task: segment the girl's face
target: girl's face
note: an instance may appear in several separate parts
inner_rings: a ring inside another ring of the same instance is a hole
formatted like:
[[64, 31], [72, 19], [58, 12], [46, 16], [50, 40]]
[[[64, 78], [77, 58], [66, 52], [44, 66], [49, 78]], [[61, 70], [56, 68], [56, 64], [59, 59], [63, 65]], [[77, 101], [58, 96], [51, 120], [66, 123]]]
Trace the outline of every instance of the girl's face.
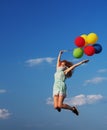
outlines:
[[64, 67], [66, 67], [65, 62], [61, 62], [61, 66]]

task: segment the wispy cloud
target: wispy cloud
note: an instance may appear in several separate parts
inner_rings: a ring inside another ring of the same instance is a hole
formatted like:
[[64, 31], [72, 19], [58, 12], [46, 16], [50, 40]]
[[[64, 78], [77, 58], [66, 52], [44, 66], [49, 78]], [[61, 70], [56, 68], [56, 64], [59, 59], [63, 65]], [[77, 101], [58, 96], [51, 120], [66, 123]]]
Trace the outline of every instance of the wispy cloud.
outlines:
[[107, 71], [107, 69], [100, 69], [96, 72], [101, 73], [106, 73]]
[[46, 58], [42, 58], [30, 59], [24, 62], [27, 64], [32, 67], [33, 66], [40, 64], [44, 62], [51, 63], [55, 60], [55, 58], [49, 57], [44, 57]]
[[11, 115], [7, 109], [0, 109], [0, 119], [5, 119], [9, 118], [10, 114]]
[[8, 92], [4, 89], [0, 89], [0, 94], [1, 94]]
[[107, 77], [94, 77], [94, 78], [86, 80], [83, 85], [85, 86], [89, 84], [96, 84], [100, 83], [104, 81], [107, 81]]
[[87, 104], [91, 104], [95, 103], [103, 98], [103, 96], [99, 94], [100, 95], [85, 95], [81, 94], [81, 95], [76, 96], [70, 99], [67, 99], [67, 102], [73, 105], [78, 105], [79, 106]]
[[[87, 104], [91, 104], [95, 103], [103, 98], [103, 96], [99, 94], [97, 95], [87, 95], [82, 94], [78, 95], [74, 97], [70, 98], [66, 98], [65, 103], [69, 103], [67, 104], [72, 105], [81, 106]], [[49, 97], [46, 102], [48, 105], [52, 105], [53, 103], [53, 99]]]

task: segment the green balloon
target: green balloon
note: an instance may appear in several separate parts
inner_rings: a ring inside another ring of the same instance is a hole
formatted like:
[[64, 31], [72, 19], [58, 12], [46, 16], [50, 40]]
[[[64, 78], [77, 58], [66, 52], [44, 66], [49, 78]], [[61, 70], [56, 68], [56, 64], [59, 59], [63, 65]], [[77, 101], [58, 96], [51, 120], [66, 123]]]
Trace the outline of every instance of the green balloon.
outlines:
[[82, 57], [84, 52], [82, 48], [75, 48], [73, 51], [73, 56], [76, 58], [81, 58]]

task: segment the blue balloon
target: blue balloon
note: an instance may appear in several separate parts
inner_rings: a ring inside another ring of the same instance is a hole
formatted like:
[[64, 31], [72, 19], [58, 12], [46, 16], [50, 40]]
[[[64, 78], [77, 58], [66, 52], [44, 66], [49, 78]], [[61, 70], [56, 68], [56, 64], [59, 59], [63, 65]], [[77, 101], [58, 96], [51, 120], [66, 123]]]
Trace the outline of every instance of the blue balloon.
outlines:
[[93, 46], [95, 50], [96, 55], [97, 54], [101, 52], [102, 50], [102, 46], [99, 44], [94, 44]]

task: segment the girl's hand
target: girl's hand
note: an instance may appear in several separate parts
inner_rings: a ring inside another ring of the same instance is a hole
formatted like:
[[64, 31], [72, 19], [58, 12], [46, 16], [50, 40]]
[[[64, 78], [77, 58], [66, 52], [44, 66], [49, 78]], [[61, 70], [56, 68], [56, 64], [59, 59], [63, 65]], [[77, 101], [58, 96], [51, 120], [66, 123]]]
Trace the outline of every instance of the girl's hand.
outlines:
[[60, 54], [63, 54], [64, 51], [62, 50], [60, 50]]
[[82, 63], [86, 63], [90, 61], [88, 60], [83, 60]]

